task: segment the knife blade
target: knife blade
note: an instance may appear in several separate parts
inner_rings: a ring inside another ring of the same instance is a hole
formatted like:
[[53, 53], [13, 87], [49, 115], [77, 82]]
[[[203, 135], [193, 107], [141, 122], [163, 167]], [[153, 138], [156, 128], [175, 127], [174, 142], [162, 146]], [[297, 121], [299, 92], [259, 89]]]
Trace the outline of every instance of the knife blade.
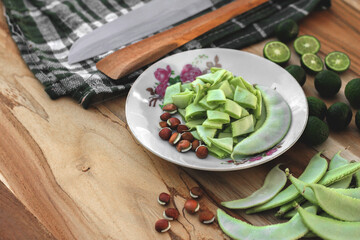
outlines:
[[154, 35], [118, 50], [102, 59], [96, 63], [97, 69], [112, 79], [116, 80], [148, 64], [152, 63], [162, 57], [179, 47], [201, 35], [208, 31], [233, 18], [268, 1], [269, 0], [236, 0], [215, 10], [183, 23], [160, 33]]
[[119, 17], [115, 20], [100, 27], [80, 38], [72, 45], [68, 57], [68, 63], [71, 64], [102, 54], [114, 49], [118, 48], [147, 36], [153, 33], [161, 30], [185, 19], [213, 6], [212, 0], [154, 0], [145, 4], [145, 5]]

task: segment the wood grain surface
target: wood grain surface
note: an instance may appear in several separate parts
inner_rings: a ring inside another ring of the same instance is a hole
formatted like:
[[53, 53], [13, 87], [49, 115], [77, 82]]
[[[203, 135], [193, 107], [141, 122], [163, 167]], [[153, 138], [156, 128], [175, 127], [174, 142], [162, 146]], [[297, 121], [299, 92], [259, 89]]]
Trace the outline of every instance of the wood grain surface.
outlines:
[[[21, 58], [16, 46], [11, 38], [4, 18], [1, 13], [0, 27], [0, 179], [3, 183], [0, 187], [1, 194], [0, 201], [0, 239], [7, 239], [199, 239], [229, 239], [221, 231], [217, 223], [208, 226], [200, 223], [195, 215], [189, 215], [182, 211], [183, 204], [189, 197], [189, 189], [194, 186], [200, 186], [206, 194], [200, 200], [201, 208], [215, 212], [221, 201], [245, 197], [262, 185], [266, 173], [276, 164], [282, 161], [297, 177], [315, 153], [322, 150], [325, 157], [330, 158], [339, 150], [343, 150], [343, 156], [351, 160], [360, 161], [360, 131], [355, 127], [354, 118], [348, 128], [341, 132], [331, 132], [328, 140], [323, 144], [314, 148], [299, 142], [279, 158], [256, 168], [227, 173], [198, 171], [180, 167], [162, 160], [144, 149], [132, 136], [126, 123], [124, 113], [125, 97], [104, 103], [85, 110], [68, 97], [53, 101], [47, 96], [42, 85], [36, 80]], [[338, 50], [347, 53], [352, 61], [350, 69], [340, 76], [343, 84], [339, 94], [334, 98], [324, 100], [328, 106], [337, 101], [347, 102], [343, 93], [346, 83], [352, 79], [360, 76], [360, 8], [357, 0], [333, 0], [332, 9], [313, 13], [300, 23], [300, 34], [310, 34], [316, 36], [321, 42], [321, 58], [331, 51]], [[159, 193], [164, 191], [172, 194], [172, 205], [181, 211], [178, 221], [172, 222], [172, 229], [163, 235], [154, 231], [154, 222], [161, 217], [164, 208], [157, 203], [156, 199]], [[243, 211], [226, 211], [232, 215], [255, 225], [263, 225], [281, 222], [273, 216], [275, 210], [247, 216]], [[318, 96], [313, 84], [313, 77], [309, 76], [303, 88], [307, 96]], [[261, 55], [265, 41], [242, 50]], [[299, 57], [293, 54], [291, 60], [292, 64], [299, 64]], [[0, 3], [0, 13], [4, 11]]]

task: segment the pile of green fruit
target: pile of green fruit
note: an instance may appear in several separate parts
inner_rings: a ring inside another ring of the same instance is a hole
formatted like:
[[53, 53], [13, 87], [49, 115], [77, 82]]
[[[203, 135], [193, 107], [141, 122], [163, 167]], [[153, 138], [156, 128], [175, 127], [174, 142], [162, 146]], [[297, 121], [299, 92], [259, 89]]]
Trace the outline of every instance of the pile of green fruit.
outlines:
[[[297, 36], [299, 28], [296, 22], [291, 19], [288, 19], [278, 24], [275, 30], [275, 34], [279, 41], [271, 41], [265, 44], [263, 52], [264, 57], [274, 62], [283, 66], [289, 61], [291, 54], [290, 50], [286, 43], [294, 40], [293, 45], [295, 51], [300, 57], [301, 66], [297, 65], [290, 65], [285, 68], [297, 81], [302, 87], [306, 81], [306, 73], [315, 75], [314, 84], [315, 88], [321, 97], [326, 98], [335, 96], [340, 90], [342, 83], [339, 74], [347, 70], [350, 66], [351, 61], [345, 53], [337, 51], [332, 52], [327, 55], [324, 60], [327, 70], [324, 70], [324, 64], [321, 58], [317, 54], [321, 47], [320, 41], [316, 37], [308, 35]], [[350, 123], [353, 115], [350, 106], [342, 102], [336, 102], [328, 108], [322, 100], [314, 97], [308, 97], [309, 117], [307, 125], [302, 137], [303, 141], [310, 145], [318, 145], [324, 142], [329, 136], [329, 129], [337, 131], [344, 130]], [[348, 82], [345, 89], [345, 96], [353, 108], [360, 108], [360, 78], [356, 78]], [[356, 125], [360, 130], [360, 109], [355, 116], [355, 121]], [[326, 122], [323, 121], [326, 116]]]

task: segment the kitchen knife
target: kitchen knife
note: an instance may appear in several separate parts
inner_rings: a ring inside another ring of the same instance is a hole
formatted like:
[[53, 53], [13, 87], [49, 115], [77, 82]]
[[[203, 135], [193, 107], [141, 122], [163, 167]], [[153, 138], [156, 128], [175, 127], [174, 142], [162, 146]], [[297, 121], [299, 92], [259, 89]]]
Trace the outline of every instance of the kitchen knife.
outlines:
[[145, 5], [117, 18], [117, 19], [100, 27], [80, 38], [72, 45], [68, 58], [69, 65], [98, 55], [99, 55], [120, 47], [145, 37], [153, 33], [161, 30], [185, 19], [213, 6], [212, 0], [154, 0], [145, 4]]
[[157, 34], [123, 48], [105, 57], [96, 64], [97, 69], [109, 77], [115, 80], [120, 78], [140, 68], [157, 60], [177, 48], [197, 37], [221, 24], [267, 1], [268, 0], [236, 0], [214, 11], [208, 13], [189, 21]]

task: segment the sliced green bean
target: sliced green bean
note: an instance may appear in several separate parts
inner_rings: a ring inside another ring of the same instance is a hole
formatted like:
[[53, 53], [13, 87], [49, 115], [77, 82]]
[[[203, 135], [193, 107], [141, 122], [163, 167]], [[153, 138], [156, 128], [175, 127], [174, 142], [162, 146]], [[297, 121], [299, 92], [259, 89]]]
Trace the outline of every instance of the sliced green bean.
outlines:
[[324, 239], [335, 240], [358, 240], [360, 235], [360, 222], [346, 222], [320, 216], [314, 214], [304, 210], [304, 209], [299, 206], [298, 211], [303, 221], [308, 228], [314, 233], [318, 236]]
[[[227, 235], [234, 239], [259, 240], [280, 240], [287, 240], [298, 239], [305, 235], [309, 231], [302, 221], [299, 213], [286, 223], [283, 223], [265, 226], [254, 226], [240, 220], [234, 218], [230, 216], [220, 209], [217, 209], [217, 215], [218, 221], [221, 228]], [[317, 210], [315, 206], [305, 210], [316, 214]]]
[[330, 215], [341, 220], [348, 221], [354, 221], [352, 222], [360, 221], [360, 199], [356, 199], [337, 192], [334, 189], [328, 188], [318, 184], [308, 184], [307, 188], [308, 187], [312, 189], [314, 193], [319, 206], [326, 212]]
[[[311, 159], [305, 170], [299, 178], [300, 179], [305, 182], [312, 183], [316, 183], [322, 178], [326, 171], [328, 165], [326, 160], [319, 155], [322, 153], [318, 153]], [[282, 191], [278, 194], [272, 199], [266, 203], [250, 209], [246, 212], [247, 214], [259, 212], [274, 208], [285, 204], [295, 199], [300, 195], [294, 185], [291, 185]]]
[[[344, 158], [340, 155], [341, 151], [340, 151], [336, 153], [331, 160], [329, 166], [329, 170], [332, 170], [340, 167], [349, 164], [349, 161]], [[341, 180], [330, 185], [331, 188], [348, 188], [351, 182], [352, 178], [352, 176], [349, 176]]]
[[223, 202], [221, 204], [226, 207], [232, 209], [243, 209], [253, 207], [264, 203], [270, 200], [285, 186], [287, 179], [286, 175], [279, 167], [280, 163], [272, 169], [267, 175], [264, 182], [263, 186], [249, 196], [245, 198], [231, 201]]

